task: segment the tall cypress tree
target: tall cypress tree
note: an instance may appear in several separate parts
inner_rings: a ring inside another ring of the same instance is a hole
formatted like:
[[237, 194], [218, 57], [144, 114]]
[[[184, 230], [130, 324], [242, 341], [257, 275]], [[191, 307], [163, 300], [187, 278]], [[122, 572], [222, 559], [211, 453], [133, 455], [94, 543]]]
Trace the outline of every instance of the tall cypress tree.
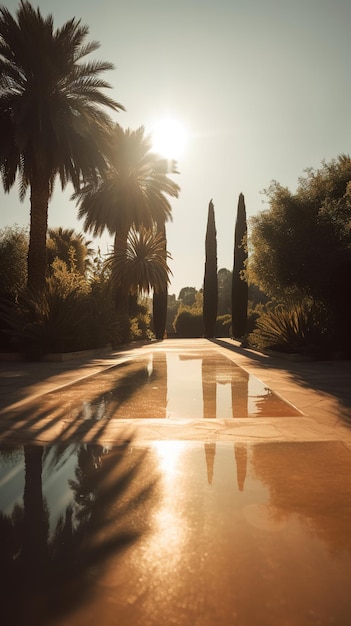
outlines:
[[217, 264], [217, 245], [215, 221], [214, 208], [212, 199], [209, 204], [205, 248], [205, 266], [204, 281], [203, 304], [203, 320], [205, 337], [212, 338], [215, 336], [215, 328], [217, 315], [218, 297]]
[[235, 228], [234, 245], [234, 262], [232, 278], [232, 336], [236, 338], [240, 338], [244, 336], [246, 328], [247, 319], [248, 297], [248, 285], [247, 280], [243, 278], [243, 270], [245, 270], [248, 256], [247, 251], [247, 225], [244, 195], [240, 192], [238, 203]]

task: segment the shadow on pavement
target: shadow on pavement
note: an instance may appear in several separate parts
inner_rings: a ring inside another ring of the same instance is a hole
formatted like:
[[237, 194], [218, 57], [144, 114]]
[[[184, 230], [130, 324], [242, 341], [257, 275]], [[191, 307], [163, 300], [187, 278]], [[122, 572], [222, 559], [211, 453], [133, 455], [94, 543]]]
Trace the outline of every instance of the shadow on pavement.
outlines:
[[245, 356], [265, 369], [283, 371], [290, 375], [292, 382], [307, 388], [327, 394], [337, 400], [340, 404], [341, 415], [349, 422], [351, 420], [351, 360], [309, 361], [289, 361], [282, 358], [267, 356], [254, 351], [239, 347], [229, 342], [219, 339], [214, 339], [214, 343], [232, 351]]

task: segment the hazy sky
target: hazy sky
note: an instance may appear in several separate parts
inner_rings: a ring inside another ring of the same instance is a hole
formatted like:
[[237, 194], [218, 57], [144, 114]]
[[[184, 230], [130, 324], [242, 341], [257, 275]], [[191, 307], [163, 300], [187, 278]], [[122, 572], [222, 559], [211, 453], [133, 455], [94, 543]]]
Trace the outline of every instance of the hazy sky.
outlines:
[[[218, 266], [232, 269], [235, 216], [239, 192], [244, 193], [248, 218], [265, 208], [263, 191], [274, 179], [294, 191], [299, 177], [308, 166], [319, 167], [323, 159], [329, 160], [341, 153], [351, 153], [351, 81], [350, 70], [351, 48], [351, 0], [148, 0], [60, 0], [40, 0], [32, 4], [39, 7], [44, 15], [52, 13], [57, 27], [75, 15], [90, 27], [89, 40], [99, 40], [101, 47], [92, 57], [113, 62], [116, 69], [104, 75], [113, 86], [113, 97], [127, 108], [115, 118], [124, 127], [137, 128], [143, 124], [148, 132], [158, 120], [169, 115], [184, 124], [189, 135], [186, 149], [177, 162], [181, 174], [175, 178], [181, 187], [180, 199], [172, 200], [173, 222], [167, 226], [168, 248], [174, 260], [170, 263], [174, 275], [169, 292], [177, 295], [182, 286], [202, 287], [204, 273], [205, 235], [209, 200], [213, 198], [217, 230]], [[77, 221], [75, 204], [70, 200], [71, 188], [63, 194], [58, 183], [49, 209], [49, 227], [63, 226], [82, 231], [82, 223]], [[10, 195], [0, 194], [0, 227], [15, 223], [23, 225], [29, 222], [29, 194], [21, 205], [16, 188]], [[19, 4], [14, 0], [9, 0], [4, 4], [13, 12]], [[107, 236], [101, 243], [102, 252], [107, 252]]]

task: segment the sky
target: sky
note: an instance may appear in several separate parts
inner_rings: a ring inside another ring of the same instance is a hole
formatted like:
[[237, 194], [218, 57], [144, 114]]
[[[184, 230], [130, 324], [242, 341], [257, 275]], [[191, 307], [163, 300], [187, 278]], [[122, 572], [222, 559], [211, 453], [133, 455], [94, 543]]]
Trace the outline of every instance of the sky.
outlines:
[[[351, 78], [350, 74], [351, 42], [350, 34], [351, 14], [350, 0], [148, 0], [60, 0], [38, 0], [32, 4], [40, 9], [43, 15], [52, 14], [56, 28], [74, 16], [89, 26], [88, 40], [98, 40], [101, 46], [91, 58], [113, 62], [115, 69], [103, 74], [112, 87], [111, 95], [127, 109], [114, 117], [122, 127], [134, 129], [144, 125], [147, 134], [165, 118], [172, 118], [185, 129], [187, 141], [183, 152], [177, 156], [179, 174], [174, 178], [181, 188], [179, 199], [172, 199], [173, 222], [167, 225], [168, 249], [172, 256], [170, 266], [173, 273], [169, 292], [177, 295], [183, 286], [199, 288], [203, 285], [205, 254], [205, 237], [209, 201], [213, 199], [216, 221], [218, 268], [232, 269], [236, 212], [239, 194], [244, 194], [249, 227], [250, 217], [269, 207], [264, 192], [274, 179], [294, 192], [299, 178], [307, 167], [317, 167], [342, 153], [350, 154], [351, 138]], [[49, 226], [71, 228], [82, 233], [82, 222], [77, 220], [77, 207], [70, 198], [73, 190], [69, 186], [63, 193], [58, 182], [49, 209]], [[0, 192], [0, 227], [16, 224], [26, 226], [29, 222], [29, 193], [21, 204], [17, 184], [9, 195]], [[107, 235], [93, 244], [106, 254], [111, 241]], [[18, 1], [8, 0], [2, 3], [14, 14], [18, 6]]]

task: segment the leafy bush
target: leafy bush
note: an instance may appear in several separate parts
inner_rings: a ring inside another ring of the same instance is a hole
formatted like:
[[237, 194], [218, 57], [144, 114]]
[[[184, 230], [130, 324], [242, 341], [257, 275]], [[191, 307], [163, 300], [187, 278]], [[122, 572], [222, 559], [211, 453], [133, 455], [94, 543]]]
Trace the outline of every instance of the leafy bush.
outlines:
[[183, 307], [179, 309], [174, 321], [173, 326], [177, 336], [182, 337], [194, 338], [195, 337], [202, 337], [204, 333], [202, 312], [198, 310], [191, 309]]
[[9, 299], [16, 299], [26, 285], [27, 277], [28, 229], [16, 226], [10, 227], [6, 227], [0, 230], [0, 292], [1, 296], [9, 297]]
[[155, 337], [151, 329], [151, 319], [150, 308], [147, 299], [140, 299], [135, 296], [130, 296], [130, 303], [132, 300], [132, 304], [129, 305], [129, 311], [131, 331], [131, 340], [151, 339]]
[[82, 328], [86, 322], [88, 309], [86, 299], [77, 290], [73, 290], [64, 297], [55, 283], [48, 283], [45, 292], [41, 295], [26, 290], [16, 303], [10, 303], [2, 307], [2, 317], [9, 323], [14, 344], [18, 350], [25, 353], [29, 359], [37, 359], [47, 352], [62, 352], [82, 349], [86, 338], [82, 336]]
[[82, 275], [69, 270], [64, 262], [56, 259], [52, 266], [52, 273], [47, 280], [44, 293], [40, 295], [24, 290], [16, 302], [3, 300], [0, 310], [0, 317], [7, 326], [8, 347], [12, 350], [25, 353], [29, 359], [38, 359], [48, 352], [70, 352], [104, 347], [109, 344], [116, 346], [129, 341], [131, 337], [129, 317], [116, 316], [113, 297], [108, 278], [99, 277], [89, 283]]

